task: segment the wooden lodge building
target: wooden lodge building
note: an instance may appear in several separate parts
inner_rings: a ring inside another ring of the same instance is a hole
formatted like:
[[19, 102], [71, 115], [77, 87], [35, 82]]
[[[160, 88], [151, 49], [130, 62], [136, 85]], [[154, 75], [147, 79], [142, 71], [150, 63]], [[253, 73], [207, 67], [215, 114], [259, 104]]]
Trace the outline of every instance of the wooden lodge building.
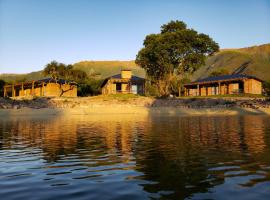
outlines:
[[19, 97], [36, 96], [57, 97], [77, 97], [77, 84], [74, 82], [61, 79], [46, 78], [41, 80], [27, 82], [23, 82], [14, 84], [6, 85], [4, 87], [4, 97]]
[[232, 75], [227, 75], [212, 77], [210, 77], [193, 82], [184, 85], [185, 91], [185, 96], [205, 96], [215, 95], [238, 94], [262, 94], [262, 80], [259, 79], [253, 76], [246, 75], [242, 74], [234, 74]]
[[130, 70], [121, 70], [121, 74], [119, 74], [109, 77], [105, 79], [101, 86], [102, 90], [102, 94], [114, 94], [121, 93], [125, 94], [130, 93], [137, 94], [141, 94], [141, 95], [145, 93], [145, 79], [132, 75], [132, 71]]

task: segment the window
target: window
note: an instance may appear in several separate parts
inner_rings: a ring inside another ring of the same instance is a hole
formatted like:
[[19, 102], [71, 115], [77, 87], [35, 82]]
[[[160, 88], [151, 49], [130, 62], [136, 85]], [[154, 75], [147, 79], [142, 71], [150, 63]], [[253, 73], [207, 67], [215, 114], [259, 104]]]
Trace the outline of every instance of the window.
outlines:
[[116, 91], [121, 91], [121, 83], [116, 83]]

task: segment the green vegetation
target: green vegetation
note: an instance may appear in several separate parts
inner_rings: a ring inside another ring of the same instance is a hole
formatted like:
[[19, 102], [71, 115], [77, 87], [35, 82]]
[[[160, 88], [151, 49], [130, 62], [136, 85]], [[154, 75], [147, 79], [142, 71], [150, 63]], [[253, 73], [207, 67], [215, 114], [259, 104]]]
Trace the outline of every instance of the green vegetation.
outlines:
[[229, 49], [223, 50], [208, 58], [205, 65], [196, 71], [192, 77], [192, 80], [195, 80], [199, 78], [203, 78], [208, 77], [211, 73], [219, 70], [224, 69], [230, 73], [242, 73], [255, 76], [263, 80], [270, 80], [270, 44], [263, 45], [251, 47], [238, 49]]
[[145, 95], [150, 97], [154, 97], [159, 96], [159, 92], [156, 86], [152, 83], [150, 82], [152, 81], [146, 81], [145, 86]]
[[84, 81], [85, 82], [79, 84], [78, 91], [78, 96], [87, 96], [91, 95], [92, 96], [96, 95], [101, 94], [101, 89], [100, 87], [103, 81], [102, 79], [88, 78], [88, 79]]
[[4, 92], [3, 88], [5, 84], [5, 81], [0, 79], [0, 97], [4, 96]]
[[0, 74], [0, 79], [1, 79], [8, 83], [14, 83], [26, 81], [37, 80], [44, 78], [44, 73], [43, 75], [42, 71], [37, 71], [39, 72], [33, 72], [26, 74]]
[[52, 61], [52, 62], [46, 65], [43, 71], [44, 75], [46, 76], [50, 76], [54, 79], [58, 79], [62, 78], [66, 80], [71, 80], [75, 81], [79, 83], [81, 82], [83, 83], [85, 82], [87, 78], [87, 74], [84, 71], [76, 69], [73, 69], [73, 65], [69, 64], [70, 65], [64, 65], [66, 64], [55, 62], [57, 61]]
[[[132, 70], [133, 75], [144, 77], [145, 73], [143, 69], [136, 65], [134, 61], [84, 61], [73, 64], [72, 71], [76, 73], [66, 73], [67, 69], [65, 68], [71, 68], [71, 65], [67, 65], [55, 62], [47, 64], [50, 66], [46, 69], [46, 72], [42, 71], [34, 72], [27, 74], [0, 74], [0, 79], [2, 79], [8, 83], [13, 83], [27, 81], [38, 80], [47, 77], [55, 77], [74, 80], [79, 83], [78, 92], [78, 96], [83, 96], [96, 95], [101, 93], [101, 89], [100, 86], [104, 79], [110, 76], [120, 73], [121, 69], [125, 69], [127, 68]], [[74, 74], [79, 76], [75, 77], [74, 78]], [[81, 77], [80, 73], [82, 75], [82, 79]]]
[[[96, 79], [104, 79], [110, 76], [120, 73], [121, 69], [123, 69], [127, 68], [132, 70], [133, 75], [144, 77], [145, 73], [143, 69], [136, 65], [134, 61], [84, 61], [73, 64], [73, 69], [81, 70], [85, 72], [86, 72], [87, 76], [92, 77]], [[2, 79], [9, 83], [15, 82], [28, 81], [41, 79], [45, 77], [46, 77], [43, 72], [44, 71], [36, 71], [38, 72], [33, 72], [26, 74], [0, 74], [0, 79]]]
[[[214, 71], [221, 69], [226, 69], [230, 74], [241, 67], [245, 68], [242, 73], [253, 75], [263, 80], [270, 80], [270, 44], [266, 44], [264, 45], [251, 47], [238, 49], [231, 49], [223, 50], [206, 59], [205, 65], [201, 67], [190, 76], [191, 80], [195, 80], [199, 78], [204, 78], [210, 75]], [[143, 69], [136, 65], [134, 61], [84, 61], [73, 64], [74, 69], [84, 70], [88, 75], [95, 75], [94, 77], [97, 79], [103, 79], [113, 75], [119, 73], [121, 69], [126, 67], [132, 70], [133, 74], [138, 76], [145, 77], [145, 73]], [[0, 74], [0, 78], [6, 82], [19, 82], [23, 80], [29, 81], [44, 78], [44, 75], [42, 71], [39, 71], [26, 74]]]
[[78, 84], [78, 95], [80, 96], [84, 96], [95, 95], [100, 94], [100, 86], [102, 82], [102, 80], [98, 79], [98, 80], [94, 78], [89, 75], [84, 71], [79, 69], [74, 69], [73, 65], [69, 64], [70, 65], [64, 65], [66, 64], [55, 62], [57, 61], [53, 61], [48, 64], [44, 68], [43, 72], [45, 76], [50, 76], [54, 79], [58, 79], [63, 78], [63, 79], [76, 81]]
[[[270, 95], [269, 87], [270, 73], [270, 44], [238, 49], [229, 49], [223, 50], [207, 58], [204, 66], [201, 67], [190, 76], [183, 77], [179, 77], [179, 79], [172, 78], [170, 90], [172, 94], [178, 94], [178, 86], [182, 87], [183, 83], [179, 82], [184, 78], [194, 80], [207, 77], [216, 73], [216, 75], [220, 74], [238, 72], [256, 76], [261, 79], [267, 81], [263, 84], [265, 93], [266, 94]], [[100, 90], [99, 85], [103, 80], [105, 78], [113, 75], [119, 73], [121, 69], [128, 68], [132, 70], [133, 74], [141, 77], [145, 77], [144, 69], [136, 65], [134, 61], [84, 61], [73, 64], [73, 69], [85, 71], [87, 75], [87, 81], [90, 84], [80, 84], [79, 91], [79, 95], [85, 96], [99, 94]], [[44, 75], [43, 70], [26, 74], [0, 74], [0, 79], [7, 83], [11, 83], [18, 82], [36, 80], [48, 77]], [[151, 81], [146, 87], [148, 96], [158, 96], [158, 90]]]
[[[139, 51], [135, 62], [144, 69], [145, 69], [147, 76], [157, 88], [160, 96], [166, 96], [172, 93], [172, 82], [180, 82], [187, 74], [191, 74], [205, 63], [206, 55], [211, 55], [219, 50], [219, 45], [215, 42], [207, 35], [199, 33], [192, 29], [188, 29], [185, 23], [180, 21], [172, 21], [161, 26], [161, 33], [147, 35], [143, 43], [144, 47]], [[178, 85], [179, 88], [180, 83]]]
[[119, 74], [122, 69], [128, 69], [132, 70], [133, 75], [139, 76], [140, 77], [144, 77], [145, 73], [143, 69], [136, 65], [134, 61], [83, 61], [74, 64], [74, 69], [77, 69], [82, 70], [86, 72], [88, 76], [94, 77], [100, 79], [104, 79], [113, 75], [118, 74]]
[[221, 69], [216, 70], [211, 72], [209, 76], [219, 76], [226, 75], [230, 74], [228, 70], [226, 69], [221, 68]]
[[140, 98], [146, 98], [144, 97], [139, 95], [133, 94], [111, 94], [109, 95], [98, 96], [91, 98], [93, 99], [97, 99], [95, 100], [101, 99], [103, 101], [109, 101], [113, 100], [120, 101], [128, 101]]
[[265, 95], [270, 96], [270, 80], [268, 81], [266, 81], [263, 83], [263, 87]]

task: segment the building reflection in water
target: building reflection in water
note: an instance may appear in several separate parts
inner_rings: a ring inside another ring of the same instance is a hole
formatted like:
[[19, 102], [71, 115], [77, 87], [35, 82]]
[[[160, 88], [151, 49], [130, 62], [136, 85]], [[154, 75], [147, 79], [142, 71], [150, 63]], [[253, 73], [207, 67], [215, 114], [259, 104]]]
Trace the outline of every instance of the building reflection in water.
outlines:
[[[268, 117], [256, 116], [201, 117], [178, 117], [174, 116], [166, 117], [159, 116], [115, 115], [104, 115], [90, 116], [53, 117], [47, 118], [16, 118], [3, 120], [0, 125], [1, 149], [28, 148], [37, 148], [42, 150], [43, 159], [50, 163], [74, 155], [83, 161], [88, 160], [83, 165], [90, 167], [102, 165], [111, 165], [117, 163], [134, 163], [130, 165], [135, 170], [143, 174], [138, 177], [126, 177], [126, 178], [147, 180], [151, 183], [142, 185], [143, 189], [149, 193], [157, 193], [161, 196], [167, 197], [172, 199], [189, 197], [193, 194], [206, 192], [215, 185], [224, 184], [227, 169], [226, 166], [236, 166], [250, 173], [254, 173], [266, 165], [270, 165], [269, 155], [270, 151], [269, 134], [270, 126]], [[256, 180], [253, 185], [261, 180]], [[265, 178], [260, 181], [269, 180]]]

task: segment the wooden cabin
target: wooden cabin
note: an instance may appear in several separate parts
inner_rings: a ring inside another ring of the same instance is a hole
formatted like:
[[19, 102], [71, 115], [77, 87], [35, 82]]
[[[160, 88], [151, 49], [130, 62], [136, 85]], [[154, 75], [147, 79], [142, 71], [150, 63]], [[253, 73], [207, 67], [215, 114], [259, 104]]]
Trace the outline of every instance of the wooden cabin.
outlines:
[[184, 85], [185, 91], [185, 96], [205, 96], [215, 95], [238, 94], [262, 94], [262, 80], [259, 79], [253, 76], [246, 75], [242, 74], [234, 74], [232, 75], [227, 75], [212, 77], [210, 77], [198, 80]]
[[125, 94], [130, 93], [137, 94], [141, 94], [141, 95], [145, 93], [145, 89], [144, 87], [145, 83], [145, 79], [132, 75], [132, 71], [130, 70], [121, 70], [121, 74], [119, 74], [109, 77], [105, 79], [101, 86], [102, 88], [102, 94], [114, 94], [121, 93]]
[[4, 87], [4, 97], [20, 97], [35, 96], [56, 97], [77, 97], [77, 84], [74, 82], [61, 79], [57, 79], [47, 78], [40, 80], [27, 82], [23, 82], [14, 84], [6, 85]]

